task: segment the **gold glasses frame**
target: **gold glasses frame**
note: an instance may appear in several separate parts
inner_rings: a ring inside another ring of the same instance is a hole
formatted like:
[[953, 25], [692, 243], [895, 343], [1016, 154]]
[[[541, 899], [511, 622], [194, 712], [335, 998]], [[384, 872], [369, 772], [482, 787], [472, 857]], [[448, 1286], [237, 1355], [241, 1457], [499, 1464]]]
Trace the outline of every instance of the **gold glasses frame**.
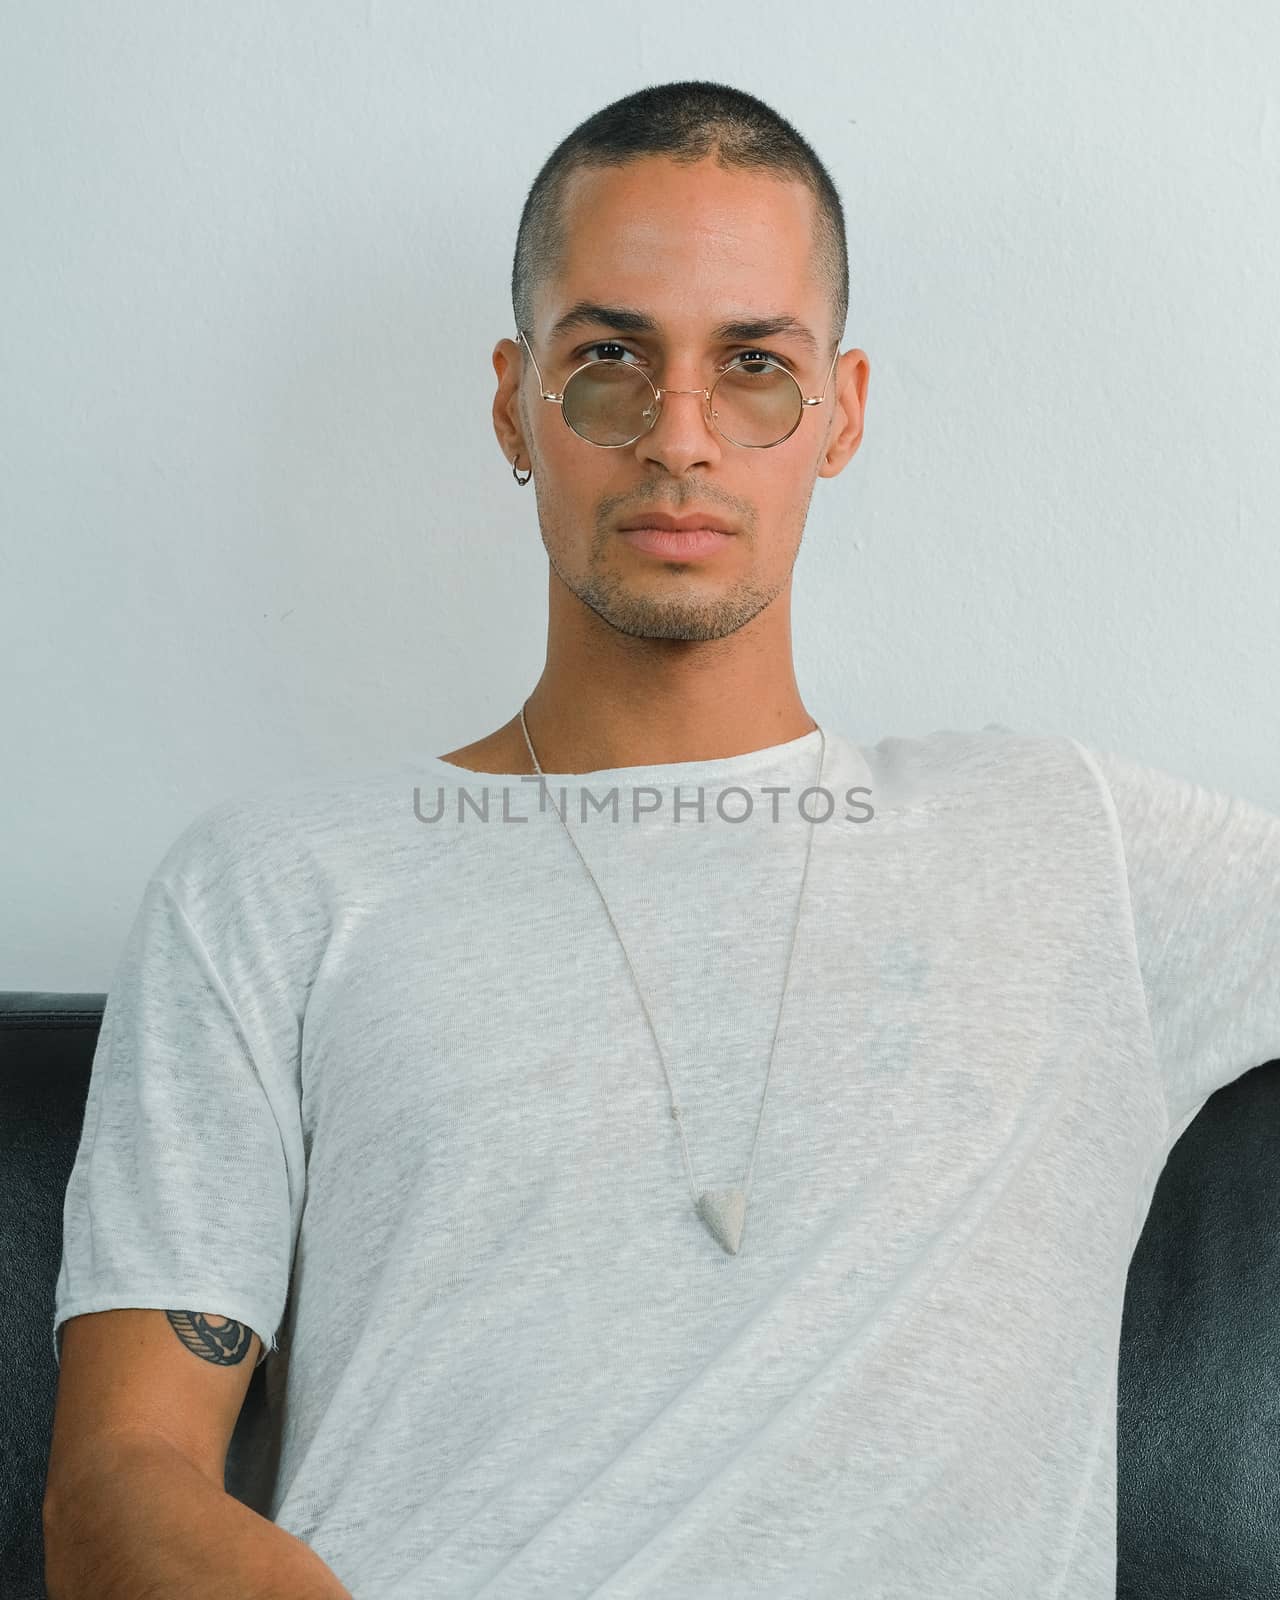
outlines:
[[712, 404], [713, 391], [731, 367], [721, 373], [710, 388], [683, 390], [656, 387], [643, 368], [637, 368], [653, 392], [655, 401], [652, 419], [649, 424], [632, 438], [619, 444], [601, 444], [584, 436], [574, 429], [563, 409], [564, 394], [575, 375], [586, 368], [602, 364], [599, 360], [585, 362], [571, 372], [559, 394], [545, 390], [540, 370], [529, 340], [522, 329], [517, 329], [517, 343], [522, 342], [533, 363], [541, 399], [559, 404], [566, 424], [577, 437], [597, 448], [627, 448], [655, 426], [660, 416], [664, 397], [669, 394], [702, 395], [705, 419], [722, 437], [741, 448], [758, 449], [772, 448], [790, 438], [799, 426], [805, 414], [804, 408], [821, 405], [825, 400], [839, 352], [838, 339], [822, 393], [815, 397], [805, 397], [795, 376], [788, 368], [775, 363], [794, 383], [801, 402], [801, 408], [791, 429], [779, 439], [767, 445], [748, 445], [732, 439], [718, 426]]

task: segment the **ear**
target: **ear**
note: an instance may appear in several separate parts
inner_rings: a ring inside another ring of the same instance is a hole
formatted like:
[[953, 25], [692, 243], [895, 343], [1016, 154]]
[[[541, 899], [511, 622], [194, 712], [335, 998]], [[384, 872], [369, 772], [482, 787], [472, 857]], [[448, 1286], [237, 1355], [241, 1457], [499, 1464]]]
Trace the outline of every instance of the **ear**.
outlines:
[[524, 348], [514, 340], [504, 338], [493, 348], [492, 361], [498, 380], [492, 411], [495, 433], [509, 465], [520, 457], [525, 466], [532, 464], [520, 414], [519, 386], [524, 367]]
[[863, 434], [869, 375], [869, 358], [862, 349], [854, 349], [841, 354], [835, 369], [836, 401], [818, 473], [822, 477], [834, 477], [842, 471], [859, 447]]

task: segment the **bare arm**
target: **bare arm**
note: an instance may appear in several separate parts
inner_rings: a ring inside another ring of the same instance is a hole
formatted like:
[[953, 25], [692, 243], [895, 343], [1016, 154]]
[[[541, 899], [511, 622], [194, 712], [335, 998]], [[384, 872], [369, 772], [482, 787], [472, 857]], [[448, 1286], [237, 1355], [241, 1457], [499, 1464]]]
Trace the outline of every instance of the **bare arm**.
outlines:
[[46, 1584], [50, 1600], [186, 1600], [352, 1600], [352, 1596], [322, 1559], [299, 1539], [216, 1486], [180, 1451], [159, 1439], [120, 1434], [103, 1441], [94, 1465], [45, 1506]]

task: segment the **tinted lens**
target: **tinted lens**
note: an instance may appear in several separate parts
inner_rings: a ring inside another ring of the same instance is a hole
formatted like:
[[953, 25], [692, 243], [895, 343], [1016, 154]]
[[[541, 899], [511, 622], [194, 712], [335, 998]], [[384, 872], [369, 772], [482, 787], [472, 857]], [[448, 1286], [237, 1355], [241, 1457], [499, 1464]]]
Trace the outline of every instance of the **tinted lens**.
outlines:
[[787, 438], [797, 425], [803, 410], [800, 388], [786, 368], [771, 362], [761, 361], [733, 364], [721, 376], [712, 392], [712, 411], [715, 422], [726, 436], [739, 444], [757, 447], [771, 445]]
[[[795, 430], [803, 410], [801, 392], [789, 371], [773, 362], [735, 363], [723, 373], [712, 391], [712, 416], [723, 434], [733, 442], [762, 448], [782, 441]], [[593, 362], [573, 375], [566, 387], [563, 398], [566, 420], [579, 435], [599, 445], [625, 445], [640, 437], [651, 426], [655, 411], [654, 393], [643, 374], [630, 363], [608, 360]]]
[[566, 420], [575, 431], [592, 442], [603, 445], [622, 445], [637, 439], [650, 425], [655, 403], [653, 390], [642, 374], [634, 367], [621, 361], [603, 360], [590, 363], [572, 376], [564, 390], [563, 407]]

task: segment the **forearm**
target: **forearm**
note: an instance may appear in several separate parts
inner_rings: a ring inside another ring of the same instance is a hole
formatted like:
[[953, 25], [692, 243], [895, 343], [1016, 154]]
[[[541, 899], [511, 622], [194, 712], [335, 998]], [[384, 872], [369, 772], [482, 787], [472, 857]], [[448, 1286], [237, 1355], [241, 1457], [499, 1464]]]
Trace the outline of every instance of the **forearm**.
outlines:
[[353, 1600], [349, 1592], [322, 1559], [302, 1541], [225, 1492], [178, 1451], [159, 1441], [123, 1439], [106, 1444], [69, 1492], [45, 1510], [46, 1589], [51, 1600], [209, 1600]]

